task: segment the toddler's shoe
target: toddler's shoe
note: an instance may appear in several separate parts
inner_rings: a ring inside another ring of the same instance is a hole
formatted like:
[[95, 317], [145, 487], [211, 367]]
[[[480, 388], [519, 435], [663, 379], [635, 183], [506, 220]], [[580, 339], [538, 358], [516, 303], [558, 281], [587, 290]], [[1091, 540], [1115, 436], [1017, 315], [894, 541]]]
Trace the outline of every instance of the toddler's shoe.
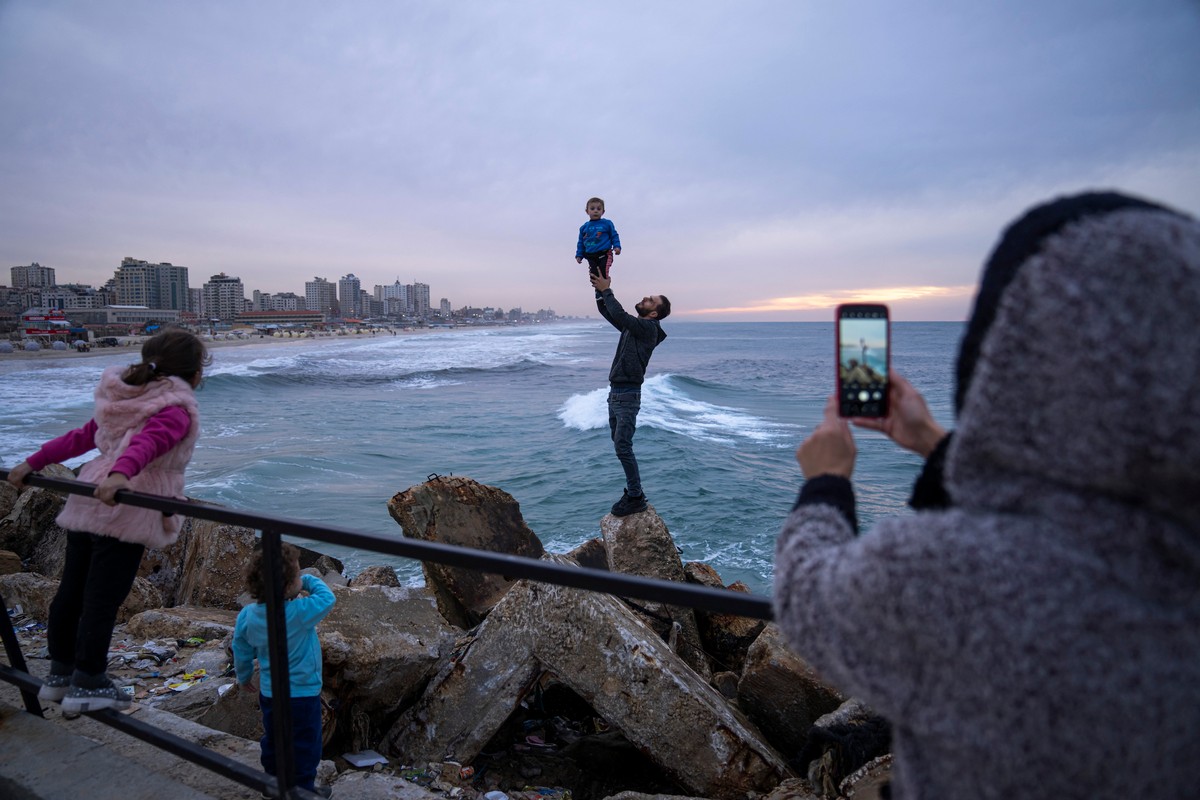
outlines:
[[109, 681], [108, 685], [95, 688], [83, 688], [76, 686], [71, 686], [62, 700], [61, 705], [64, 714], [76, 714], [110, 708], [116, 710], [128, 709], [131, 705], [130, 697]]
[[43, 681], [37, 695], [39, 700], [50, 702], [61, 702], [64, 697], [67, 693], [71, 684], [71, 674], [59, 675], [49, 674]]

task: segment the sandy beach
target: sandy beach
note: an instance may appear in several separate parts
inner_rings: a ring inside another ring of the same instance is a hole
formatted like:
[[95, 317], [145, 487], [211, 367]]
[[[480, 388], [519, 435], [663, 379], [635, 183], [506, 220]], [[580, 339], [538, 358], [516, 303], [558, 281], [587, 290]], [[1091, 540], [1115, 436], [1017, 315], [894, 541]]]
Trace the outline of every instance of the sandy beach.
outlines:
[[[289, 346], [319, 346], [324, 343], [339, 342], [397, 336], [426, 335], [436, 333], [448, 333], [464, 330], [473, 330], [477, 326], [464, 326], [455, 328], [427, 328], [380, 330], [375, 332], [304, 336], [279, 337], [254, 335], [241, 338], [203, 338], [207, 347], [214, 352], [222, 349], [254, 345]], [[149, 337], [141, 336], [121, 337], [122, 344], [114, 347], [100, 347], [93, 344], [90, 350], [80, 352], [70, 347], [63, 351], [44, 346], [35, 352], [22, 349], [20, 342], [13, 342], [14, 351], [10, 353], [0, 352], [0, 361], [20, 359], [88, 358], [98, 356], [114, 356], [126, 353], [136, 360], [142, 344]]]

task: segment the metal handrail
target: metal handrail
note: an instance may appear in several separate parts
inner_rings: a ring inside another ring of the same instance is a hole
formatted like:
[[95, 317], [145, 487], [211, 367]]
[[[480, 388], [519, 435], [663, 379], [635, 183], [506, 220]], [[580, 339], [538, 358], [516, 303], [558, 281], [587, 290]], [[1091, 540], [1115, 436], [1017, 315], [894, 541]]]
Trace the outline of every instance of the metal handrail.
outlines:
[[[269, 515], [240, 511], [191, 500], [180, 500], [121, 489], [114, 498], [120, 503], [260, 530], [265, 566], [273, 578], [266, 597], [269, 649], [270, 653], [273, 720], [276, 740], [276, 778], [109, 709], [89, 713], [93, 718], [242, 784], [280, 797], [313, 798], [318, 796], [295, 786], [294, 752], [287, 734], [291, 727], [281, 534], [467, 569], [500, 574], [509, 579], [527, 579], [620, 596], [770, 621], [773, 617], [770, 601], [750, 594], [548, 562], [537, 559], [422, 540], [384, 537]], [[0, 666], [0, 679], [18, 685], [30, 713], [43, 714], [36, 697], [37, 681], [28, 674], [10, 621], [5, 613], [0, 629], [13, 668]], [[25, 481], [30, 486], [92, 497], [95, 484], [31, 474]], [[8, 470], [0, 468], [0, 479], [7, 479]]]

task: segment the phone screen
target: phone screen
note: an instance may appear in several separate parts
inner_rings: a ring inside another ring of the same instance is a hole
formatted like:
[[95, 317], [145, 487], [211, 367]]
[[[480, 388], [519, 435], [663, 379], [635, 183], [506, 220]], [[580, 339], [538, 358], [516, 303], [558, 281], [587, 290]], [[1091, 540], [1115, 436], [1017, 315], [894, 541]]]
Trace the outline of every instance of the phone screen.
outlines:
[[887, 307], [880, 304], [846, 304], [838, 307], [836, 314], [837, 360], [837, 385], [840, 417], [882, 417], [887, 415], [888, 385], [890, 358], [889, 316]]

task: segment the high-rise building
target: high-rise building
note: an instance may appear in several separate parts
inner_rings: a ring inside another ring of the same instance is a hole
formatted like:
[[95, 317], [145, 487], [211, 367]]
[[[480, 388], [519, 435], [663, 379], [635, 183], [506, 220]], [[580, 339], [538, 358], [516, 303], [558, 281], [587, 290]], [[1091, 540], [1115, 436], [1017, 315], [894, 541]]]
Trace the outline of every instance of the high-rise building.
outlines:
[[361, 298], [361, 281], [352, 273], [341, 278], [338, 283], [338, 297], [342, 317], [361, 317], [363, 313]]
[[207, 319], [206, 311], [204, 303], [204, 290], [201, 288], [189, 288], [189, 309], [191, 313], [195, 314], [198, 319]]
[[244, 312], [246, 304], [243, 285], [240, 278], [228, 276], [224, 272], [213, 276], [203, 285], [205, 314], [207, 319], [215, 319], [225, 321], [231, 321]]
[[15, 266], [11, 268], [11, 287], [15, 289], [46, 288], [55, 286], [55, 268], [43, 267], [38, 262], [25, 266]]
[[340, 313], [336, 293], [336, 286], [324, 278], [314, 277], [314, 279], [305, 283], [305, 303], [308, 310], [321, 311], [326, 319], [338, 317]]
[[125, 305], [138, 305], [159, 309], [189, 310], [188, 268], [174, 265], [169, 262], [156, 263], [125, 257], [114, 276], [114, 280], [119, 303]]
[[452, 316], [452, 308], [450, 300], [447, 298], [441, 298], [440, 303], [440, 312], [442, 317], [448, 319]]
[[409, 288], [412, 308], [412, 313], [418, 317], [423, 317], [427, 316], [430, 309], [430, 288], [427, 284], [419, 283], [412, 284]]

